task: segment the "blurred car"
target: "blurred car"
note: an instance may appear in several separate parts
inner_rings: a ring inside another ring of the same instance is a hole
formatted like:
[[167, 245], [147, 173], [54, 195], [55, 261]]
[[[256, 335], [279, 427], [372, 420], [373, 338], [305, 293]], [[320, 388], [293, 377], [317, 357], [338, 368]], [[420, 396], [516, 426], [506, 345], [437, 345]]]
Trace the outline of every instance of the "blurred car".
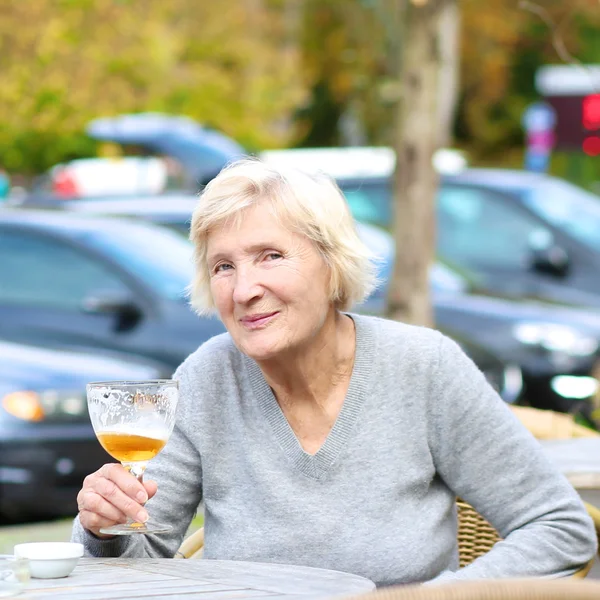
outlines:
[[[486, 235], [491, 226], [482, 226], [481, 222], [497, 218], [505, 222], [512, 221], [512, 235], [522, 231], [526, 235], [527, 246], [520, 251], [528, 250], [532, 276], [538, 277], [537, 295], [551, 301], [599, 306], [600, 300], [600, 197], [569, 182], [549, 175], [524, 171], [503, 169], [466, 169], [444, 179], [449, 185], [460, 186], [473, 196], [480, 207], [481, 213], [477, 226], [482, 228], [480, 235]], [[482, 266], [473, 268], [489, 271], [495, 266], [482, 258]], [[470, 256], [464, 256], [463, 262], [474, 262]], [[519, 270], [515, 269], [516, 279], [523, 277]], [[500, 214], [497, 204], [500, 200], [503, 204]], [[576, 297], [571, 290], [576, 290], [582, 294]], [[500, 197], [490, 195], [495, 192], [500, 193]], [[493, 209], [495, 214], [484, 214]], [[517, 213], [517, 208], [523, 209], [521, 213]], [[511, 260], [509, 255], [504, 260]], [[491, 280], [487, 285], [491, 288]]]
[[143, 152], [153, 156], [129, 156], [89, 158], [76, 159], [53, 167], [36, 180], [29, 194], [22, 198], [17, 198], [19, 203], [38, 206], [54, 206], [67, 199], [122, 195], [157, 194], [172, 190], [187, 190], [194, 193], [211, 179], [230, 161], [247, 155], [247, 151], [237, 142], [220, 131], [204, 126], [186, 116], [152, 112], [119, 115], [94, 119], [87, 124], [86, 134], [99, 141], [136, 147]]
[[0, 216], [0, 338], [81, 348], [103, 348], [147, 357], [175, 367], [208, 338], [225, 330], [218, 318], [200, 318], [190, 309], [185, 291], [191, 279], [193, 269], [190, 243], [169, 229], [138, 221], [85, 217], [64, 212], [4, 209]]
[[[198, 201], [197, 195], [175, 194], [170, 196], [127, 198], [108, 198], [88, 200], [81, 200], [75, 203], [63, 202], [55, 206], [54, 209], [94, 216], [125, 218], [146, 221], [172, 229], [186, 238], [189, 238], [192, 213]], [[387, 256], [390, 251], [390, 235], [371, 225], [357, 221], [358, 234], [375, 256]], [[432, 269], [431, 275], [433, 287], [449, 291], [465, 291], [468, 286], [465, 280], [437, 263]], [[389, 261], [382, 264], [383, 278], [388, 276]]]
[[[437, 202], [437, 253], [440, 259], [467, 274], [473, 290], [514, 298], [530, 298], [552, 303], [599, 308], [600, 302], [600, 198], [557, 178], [505, 170], [475, 169], [447, 161], [440, 170], [441, 178]], [[273, 164], [291, 164], [309, 171], [322, 170], [335, 178], [346, 196], [353, 214], [358, 220], [389, 228], [392, 220], [392, 201], [391, 176], [396, 161], [390, 148], [345, 148], [341, 149], [306, 149], [263, 152], [263, 158]]]
[[98, 443], [88, 417], [85, 386], [90, 381], [154, 379], [171, 376], [168, 368], [155, 362], [115, 353], [87, 353], [17, 344], [0, 340], [0, 521], [39, 517], [55, 517], [76, 514], [76, 495], [85, 476], [94, 471], [107, 462], [114, 462]]
[[[460, 343], [482, 369], [491, 375], [487, 379], [494, 380], [508, 402], [522, 401], [526, 397], [531, 404], [537, 407], [584, 414], [587, 421], [592, 421], [592, 398], [598, 387], [597, 380], [591, 376], [596, 360], [600, 335], [600, 317], [587, 311], [544, 306], [532, 303], [464, 294], [470, 284], [465, 277], [441, 263], [435, 263], [430, 274], [436, 323], [436, 327]], [[169, 226], [188, 237], [191, 214], [198, 199], [182, 197], [148, 200], [92, 201], [66, 205], [71, 211], [95, 214], [101, 212], [147, 220]], [[359, 235], [375, 255], [383, 258], [380, 268], [380, 277], [384, 282], [390, 278], [393, 256], [393, 241], [390, 235], [376, 227], [358, 223]], [[384, 284], [378, 288], [358, 310], [373, 314], [383, 314], [387, 290]], [[491, 374], [494, 369], [486, 366], [484, 356], [486, 352], [503, 366], [501, 376]]]
[[[180, 232], [141, 221], [79, 215], [64, 211], [11, 210], [0, 213], [0, 278], [8, 284], [0, 290], [0, 336], [21, 341], [47, 341], [69, 347], [115, 349], [145, 356], [162, 361], [174, 368], [206, 339], [225, 330], [219, 320], [200, 318], [193, 313], [186, 300], [184, 292], [193, 275], [192, 246], [187, 237], [192, 204], [188, 202], [176, 220], [171, 212], [166, 221]], [[459, 341], [507, 400], [512, 402], [520, 395], [519, 369], [510, 361], [497, 360], [492, 349], [479, 348], [466, 331]], [[372, 226], [359, 224], [359, 234], [375, 255], [386, 258], [381, 265], [381, 278], [388, 278], [390, 266], [390, 236]], [[432, 271], [433, 286], [455, 292], [460, 290], [461, 281], [441, 265]], [[365, 312], [378, 312], [385, 300], [383, 288], [375, 291], [360, 309]]]
[[[463, 276], [442, 263], [436, 263], [436, 276], [430, 277], [435, 327], [465, 347], [465, 341], [489, 352], [503, 364], [504, 399], [511, 402], [578, 415], [584, 423], [600, 429], [600, 416], [595, 411], [600, 384], [595, 375], [600, 371], [600, 315], [593, 311], [541, 304], [525, 300], [517, 300], [467, 293], [468, 283]], [[371, 314], [384, 314], [387, 290], [384, 284], [365, 305]], [[389, 256], [393, 256], [393, 243], [390, 235], [390, 245]]]
[[171, 184], [170, 178], [172, 169], [169, 160], [156, 157], [125, 156], [108, 158], [83, 158], [55, 165], [35, 180], [28, 194], [8, 202], [13, 205], [18, 204], [50, 207], [59, 205], [63, 202], [71, 202], [84, 198], [102, 198], [116, 196], [128, 196], [135, 197], [143, 194], [148, 195], [165, 193]]
[[145, 195], [132, 198], [122, 196], [114, 198], [108, 197], [93, 199], [83, 199], [73, 203], [63, 201], [55, 203], [51, 208], [87, 215], [131, 218], [140, 219], [171, 228], [188, 237], [189, 233], [192, 213], [198, 201], [198, 196], [190, 194], [171, 194], [156, 197]]
[[89, 136], [97, 140], [126, 145], [134, 145], [177, 161], [185, 175], [188, 190], [196, 191], [200, 185], [207, 183], [228, 163], [247, 154], [246, 150], [237, 142], [220, 131], [204, 126], [188, 116], [154, 112], [120, 114], [114, 117], [97, 118], [88, 123], [86, 131]]
[[495, 355], [506, 363], [518, 365], [522, 374], [524, 389], [517, 403], [529, 404], [537, 408], [575, 414], [594, 427], [600, 428], [600, 420], [595, 412], [595, 398], [600, 386], [594, 375], [597, 371], [599, 358], [600, 320], [596, 314], [472, 294], [463, 294], [458, 300], [456, 295], [436, 294], [433, 301], [437, 326], [453, 338], [468, 329], [470, 338], [483, 348], [494, 348]]

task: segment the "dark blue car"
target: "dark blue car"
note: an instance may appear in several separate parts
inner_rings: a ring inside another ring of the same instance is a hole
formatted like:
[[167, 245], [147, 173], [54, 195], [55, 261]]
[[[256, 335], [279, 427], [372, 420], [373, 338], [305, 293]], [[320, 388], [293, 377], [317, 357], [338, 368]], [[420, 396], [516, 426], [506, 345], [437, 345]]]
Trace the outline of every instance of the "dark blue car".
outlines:
[[[544, 176], [498, 170], [467, 169], [462, 172], [442, 177], [437, 199], [437, 252], [439, 257], [468, 274], [474, 289], [514, 298], [532, 298], [551, 303], [600, 308], [600, 198], [564, 181]], [[358, 218], [386, 227], [391, 225], [392, 193], [390, 178], [342, 178], [338, 183], [348, 198], [351, 207]]]
[[[551, 303], [600, 308], [600, 197], [558, 178], [514, 170], [465, 168], [454, 160], [440, 165], [442, 174], [436, 204], [437, 256], [467, 276], [473, 290], [513, 298], [529, 298]], [[388, 148], [320, 148], [264, 152], [263, 158], [273, 164], [288, 164], [309, 171], [321, 170], [335, 178], [345, 195], [355, 218], [387, 229], [391, 228], [393, 207], [392, 178], [395, 162], [394, 152]]]
[[112, 460], [103, 450], [97, 440], [88, 417], [85, 386], [89, 381], [133, 379], [154, 379], [168, 376], [169, 368], [142, 358], [100, 351], [90, 352], [68, 351], [0, 341], [0, 522], [35, 517], [55, 517], [76, 514], [76, 495], [85, 476]]
[[122, 220], [84, 217], [59, 212], [14, 210], [0, 211], [0, 338], [80, 348], [102, 348], [143, 356], [167, 364], [173, 369], [207, 339], [225, 330], [217, 318], [200, 318], [190, 310], [185, 294], [193, 270], [190, 243], [169, 229], [145, 223]]

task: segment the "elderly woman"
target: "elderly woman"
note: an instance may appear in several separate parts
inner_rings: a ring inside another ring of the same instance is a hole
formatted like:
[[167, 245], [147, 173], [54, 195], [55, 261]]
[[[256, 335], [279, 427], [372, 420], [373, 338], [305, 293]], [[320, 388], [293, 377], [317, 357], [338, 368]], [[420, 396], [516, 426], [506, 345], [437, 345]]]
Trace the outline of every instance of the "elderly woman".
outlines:
[[[597, 546], [593, 527], [575, 491], [545, 458], [533, 437], [520, 425], [477, 368], [455, 343], [434, 330], [345, 312], [366, 297], [375, 285], [373, 261], [357, 236], [344, 197], [330, 180], [270, 168], [257, 160], [243, 160], [222, 171], [203, 192], [191, 222], [197, 272], [192, 291], [193, 305], [201, 312], [216, 310], [228, 332], [206, 342], [176, 370], [181, 395], [175, 430], [164, 451], [149, 464], [148, 475], [155, 480], [141, 484], [119, 465], [106, 465], [86, 479], [78, 498], [80, 513], [74, 524], [74, 540], [84, 542], [87, 554], [95, 556], [173, 557], [200, 502], [205, 504], [205, 558], [287, 563], [335, 569], [363, 575], [382, 585], [436, 580], [569, 575], [592, 557]], [[456, 497], [461, 496], [493, 523], [505, 540], [471, 565], [458, 571]], [[148, 519], [143, 501], [154, 496], [149, 508], [157, 521], [173, 524], [172, 534], [105, 538], [98, 529], [131, 518]]]

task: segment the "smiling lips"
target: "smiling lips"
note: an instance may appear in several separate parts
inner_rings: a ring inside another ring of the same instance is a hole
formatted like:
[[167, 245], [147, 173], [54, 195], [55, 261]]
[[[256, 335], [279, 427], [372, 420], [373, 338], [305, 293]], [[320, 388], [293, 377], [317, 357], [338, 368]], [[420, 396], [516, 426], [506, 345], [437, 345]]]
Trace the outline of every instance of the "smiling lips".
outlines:
[[259, 313], [251, 315], [246, 316], [239, 320], [246, 329], [253, 330], [259, 329], [263, 327], [275, 318], [279, 311], [273, 311], [275, 312], [263, 313]]

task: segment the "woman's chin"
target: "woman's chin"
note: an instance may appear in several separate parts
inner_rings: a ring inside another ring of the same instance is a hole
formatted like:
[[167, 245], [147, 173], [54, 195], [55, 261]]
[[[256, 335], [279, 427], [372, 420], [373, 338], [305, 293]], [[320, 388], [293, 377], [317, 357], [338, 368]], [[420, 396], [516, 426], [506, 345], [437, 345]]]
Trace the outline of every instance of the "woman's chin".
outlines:
[[279, 351], [270, 347], [260, 347], [252, 346], [250, 347], [244, 347], [243, 352], [249, 357], [258, 362], [263, 362], [278, 357]]
[[241, 345], [239, 347], [242, 352], [251, 358], [256, 361], [264, 361], [273, 359], [285, 349], [281, 347], [281, 344], [276, 340], [270, 339], [263, 339], [243, 340]]

